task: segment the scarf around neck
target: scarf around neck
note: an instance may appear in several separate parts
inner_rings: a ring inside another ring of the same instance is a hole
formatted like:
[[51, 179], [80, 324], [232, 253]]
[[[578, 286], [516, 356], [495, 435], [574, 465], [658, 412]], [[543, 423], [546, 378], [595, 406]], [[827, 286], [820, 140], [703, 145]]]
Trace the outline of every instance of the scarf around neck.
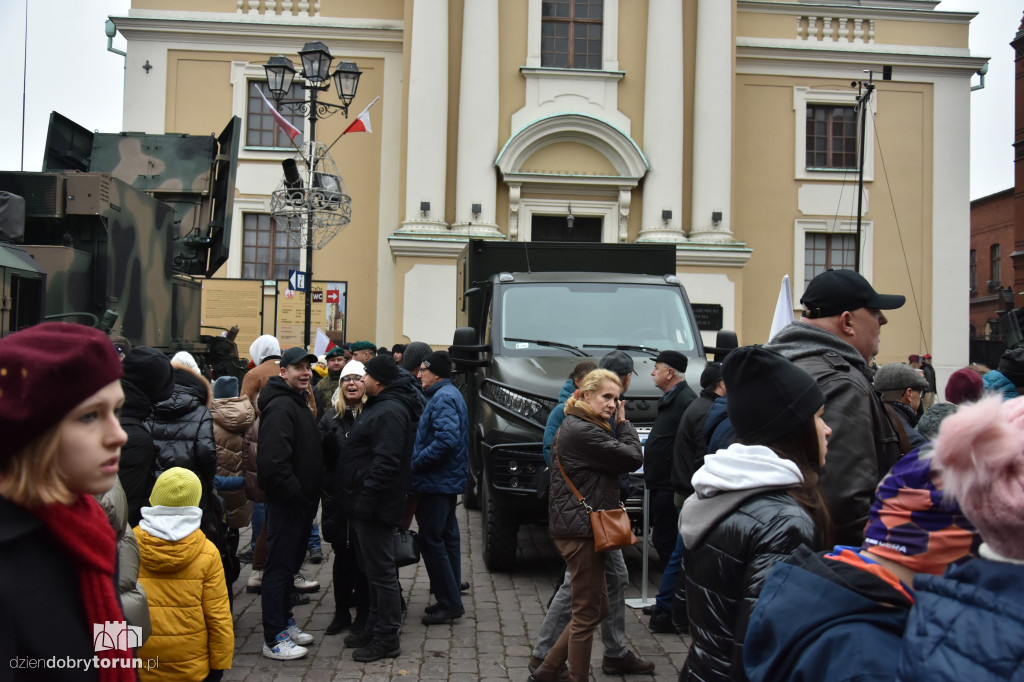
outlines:
[[[126, 620], [115, 588], [114, 577], [117, 549], [115, 533], [100, 505], [89, 495], [81, 495], [70, 505], [55, 503], [27, 509], [44, 523], [51, 535], [71, 560], [71, 566], [77, 573], [79, 590], [87, 621], [87, 628], [91, 634], [93, 625]], [[99, 679], [105, 682], [137, 679], [132, 666], [134, 653], [130, 647], [125, 650], [111, 648], [95, 652], [99, 659], [110, 659], [109, 667], [98, 667]]]

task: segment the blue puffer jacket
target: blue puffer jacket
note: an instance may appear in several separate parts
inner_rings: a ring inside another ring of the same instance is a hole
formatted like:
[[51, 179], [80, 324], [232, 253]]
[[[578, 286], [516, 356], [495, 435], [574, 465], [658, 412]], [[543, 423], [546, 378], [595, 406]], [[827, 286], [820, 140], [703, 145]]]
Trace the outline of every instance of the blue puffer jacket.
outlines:
[[550, 414], [546, 423], [543, 439], [542, 453], [547, 465], [550, 466], [550, 451], [558, 430], [565, 418], [564, 405], [568, 398], [572, 396], [576, 387], [571, 377], [562, 386], [558, 399], [558, 404]]
[[1018, 392], [1015, 385], [1002, 373], [997, 370], [988, 371], [982, 378], [985, 392], [998, 393], [1003, 394], [1003, 399], [1007, 400], [1018, 397]]
[[911, 610], [904, 638], [897, 679], [908, 682], [922, 680], [931, 682], [992, 681], [1024, 682], [1024, 614], [1020, 611], [1024, 600], [1024, 566], [978, 558], [949, 569], [943, 577], [920, 575], [913, 580], [917, 603]]
[[465, 491], [468, 472], [468, 413], [466, 404], [460, 392], [449, 379], [442, 379], [425, 391], [429, 399], [418, 424], [412, 455], [412, 491], [446, 494], [458, 494]]

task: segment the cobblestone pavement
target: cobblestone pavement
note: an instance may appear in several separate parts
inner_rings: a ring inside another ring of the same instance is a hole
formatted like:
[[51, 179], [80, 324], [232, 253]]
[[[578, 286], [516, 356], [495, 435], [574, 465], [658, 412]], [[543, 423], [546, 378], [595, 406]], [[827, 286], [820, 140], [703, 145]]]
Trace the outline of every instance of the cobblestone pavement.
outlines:
[[[260, 595], [246, 593], [245, 584], [251, 568], [243, 563], [241, 575], [234, 585], [235, 651], [233, 666], [223, 679], [256, 682], [320, 682], [356, 680], [367, 682], [391, 680], [448, 680], [459, 682], [482, 680], [527, 680], [527, 664], [549, 600], [564, 567], [547, 534], [546, 527], [525, 526], [520, 530], [517, 566], [513, 573], [490, 573], [483, 563], [480, 511], [467, 511], [459, 502], [458, 515], [462, 536], [463, 576], [472, 586], [463, 596], [466, 614], [452, 625], [423, 626], [419, 621], [429, 597], [429, 581], [422, 563], [400, 569], [400, 580], [408, 608], [401, 634], [401, 656], [370, 663], [355, 662], [342, 640], [348, 631], [329, 637], [323, 633], [333, 616], [332, 569], [333, 555], [327, 542], [323, 546], [325, 561], [318, 565], [307, 562], [302, 571], [320, 581], [321, 591], [310, 595], [311, 603], [293, 609], [297, 624], [316, 638], [307, 657], [293, 661], [275, 661], [263, 658]], [[646, 628], [648, 619], [639, 609], [627, 608], [626, 636], [630, 649], [657, 665], [654, 676], [629, 676], [633, 679], [674, 682], [687, 655], [690, 637], [673, 634], [653, 634]], [[624, 552], [631, 579], [627, 598], [641, 597], [642, 554], [639, 545]], [[624, 680], [601, 672], [602, 649], [598, 633], [593, 651], [591, 680]], [[659, 578], [651, 551], [648, 597], [653, 600]], [[245, 530], [240, 547], [248, 547], [249, 534]]]

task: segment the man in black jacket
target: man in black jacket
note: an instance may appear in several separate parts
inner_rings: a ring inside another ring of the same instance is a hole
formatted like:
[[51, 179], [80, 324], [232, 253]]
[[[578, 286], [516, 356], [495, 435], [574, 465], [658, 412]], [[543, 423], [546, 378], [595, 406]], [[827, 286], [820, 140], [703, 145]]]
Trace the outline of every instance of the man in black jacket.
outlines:
[[396, 526], [404, 522], [407, 506], [406, 495], [411, 483], [411, 459], [417, 424], [422, 409], [419, 394], [408, 376], [400, 375], [398, 367], [391, 355], [374, 356], [366, 364], [363, 380], [368, 398], [360, 416], [342, 444], [338, 467], [338, 487], [355, 531], [361, 564], [370, 586], [370, 610], [365, 630], [351, 633], [345, 640], [345, 645], [354, 648], [353, 660], [368, 662], [400, 655], [401, 593], [394, 558], [392, 534]]
[[657, 406], [658, 412], [644, 447], [644, 465], [645, 485], [650, 492], [649, 505], [653, 545], [658, 553], [661, 567], [665, 569], [677, 543], [678, 535], [677, 526], [679, 510], [674, 501], [674, 490], [671, 478], [672, 462], [676, 432], [684, 411], [697, 396], [685, 382], [685, 373], [688, 362], [687, 357], [677, 351], [665, 350], [657, 356], [651, 374], [657, 387], [664, 392]]
[[307, 402], [313, 364], [318, 359], [301, 348], [293, 347], [284, 352], [280, 361], [280, 375], [269, 379], [259, 396], [258, 405], [261, 417], [257, 452], [258, 484], [265, 494], [267, 518], [267, 558], [262, 581], [262, 603], [264, 638], [263, 656], [278, 660], [301, 658], [308, 652], [304, 645], [313, 642], [312, 636], [300, 630], [291, 615], [291, 596], [294, 578], [303, 561], [322, 486], [323, 460], [319, 432], [315, 418]]

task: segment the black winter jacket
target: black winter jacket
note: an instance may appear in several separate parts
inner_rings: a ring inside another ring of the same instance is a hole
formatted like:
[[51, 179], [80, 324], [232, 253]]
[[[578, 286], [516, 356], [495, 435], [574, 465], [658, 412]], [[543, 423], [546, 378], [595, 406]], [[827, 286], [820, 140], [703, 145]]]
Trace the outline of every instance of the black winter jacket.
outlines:
[[[702, 466], [704, 457], [707, 453], [707, 436], [705, 432], [705, 425], [712, 406], [718, 395], [712, 391], [704, 389], [698, 397], [690, 403], [683, 413], [676, 432], [672, 462], [671, 481], [676, 494], [684, 499], [694, 492], [691, 480], [694, 473]], [[681, 501], [676, 503], [681, 507]]]
[[834, 335], [804, 322], [797, 321], [784, 327], [766, 347], [780, 353], [814, 378], [826, 396], [823, 419], [832, 428], [827, 463], [822, 473], [821, 483], [834, 524], [837, 544], [859, 546], [864, 540], [863, 532], [878, 482], [901, 456], [897, 434], [871, 382], [874, 373], [857, 350]]
[[368, 398], [358, 419], [341, 444], [337, 473], [337, 487], [342, 497], [345, 510], [352, 519], [376, 522], [396, 526], [403, 522], [407, 506], [406, 496], [411, 484], [411, 458], [417, 424], [422, 408], [419, 393], [408, 377], [400, 376], [377, 395]]
[[335, 409], [331, 406], [319, 420], [324, 464], [321, 528], [324, 540], [333, 543], [344, 542], [348, 536], [348, 517], [338, 492], [337, 485], [338, 463], [341, 451], [341, 445], [354, 425], [356, 417], [351, 407], [347, 407], [340, 417]]
[[313, 413], [309, 407], [306, 394], [297, 392], [280, 375], [269, 379], [258, 396], [258, 407], [260, 411], [257, 456], [257, 481], [267, 501], [299, 506], [308, 511], [318, 506], [322, 486], [323, 460], [319, 430]]
[[714, 681], [743, 680], [742, 648], [746, 627], [764, 582], [776, 563], [788, 557], [803, 544], [817, 551], [819, 542], [813, 520], [794, 498], [783, 490], [753, 489], [718, 494], [719, 503], [726, 503], [729, 496], [739, 505], [732, 512], [714, 522], [709, 519], [707, 533], [697, 541], [687, 538], [685, 582], [690, 626], [693, 641], [681, 679], [705, 682]]
[[175, 365], [175, 388], [170, 398], [155, 405], [151, 423], [152, 436], [156, 449], [155, 476], [172, 467], [183, 467], [196, 473], [202, 483], [204, 501], [212, 488], [217, 466], [217, 456], [212, 414], [207, 406], [211, 399], [210, 384], [202, 377], [188, 369]]
[[80, 591], [78, 575], [68, 554], [61, 550], [40, 519], [0, 496], [0, 630], [0, 660], [6, 671], [0, 678], [6, 680], [36, 680], [50, 682], [98, 680], [98, 672], [93, 668], [86, 672], [81, 669], [52, 668], [18, 669], [16, 659], [44, 659], [52, 657], [92, 660], [95, 653], [92, 639], [93, 625], [87, 621]]
[[628, 421], [617, 422], [615, 437], [576, 405], [566, 408], [566, 416], [560, 428], [551, 451], [552, 457], [549, 502], [549, 530], [554, 538], [593, 537], [589, 516], [567, 484], [558, 463], [593, 510], [616, 508], [620, 502], [620, 475], [638, 469], [643, 463], [638, 435], [633, 425]]
[[659, 399], [656, 418], [644, 447], [644, 472], [646, 485], [648, 489], [672, 490], [673, 486], [671, 477], [674, 446], [677, 431], [684, 412], [697, 396], [684, 380]]
[[125, 394], [125, 399], [119, 418], [120, 423], [128, 438], [121, 450], [118, 475], [128, 503], [128, 523], [133, 527], [137, 525], [141, 519], [141, 506], [149, 506], [148, 500], [155, 480], [154, 471], [156, 456], [156, 448], [154, 444], [149, 420], [153, 411], [152, 403], [143, 391], [130, 382], [122, 379], [121, 384]]

